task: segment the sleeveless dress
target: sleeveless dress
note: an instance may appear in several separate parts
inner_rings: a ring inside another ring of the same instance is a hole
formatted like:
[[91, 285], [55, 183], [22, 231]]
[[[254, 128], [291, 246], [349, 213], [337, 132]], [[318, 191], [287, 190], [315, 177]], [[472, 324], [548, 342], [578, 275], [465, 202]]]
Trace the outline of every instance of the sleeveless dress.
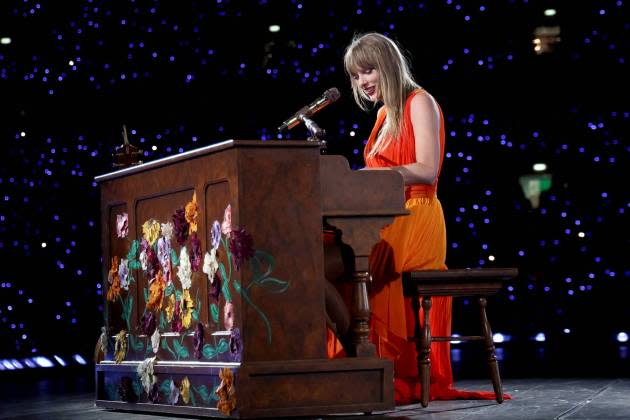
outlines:
[[[406, 404], [419, 401], [420, 385], [417, 366], [417, 354], [415, 344], [406, 339], [414, 335], [414, 318], [410, 299], [403, 296], [401, 272], [409, 271], [432, 270], [446, 270], [446, 232], [444, 216], [440, 201], [436, 196], [437, 180], [434, 185], [417, 184], [405, 186], [406, 208], [411, 214], [404, 216], [396, 217], [392, 223], [381, 230], [381, 240], [373, 249], [370, 256], [370, 272], [372, 279], [370, 294], [370, 340], [375, 344], [378, 356], [394, 361], [395, 397], [397, 404]], [[366, 167], [386, 167], [406, 165], [416, 162], [415, 141], [410, 113], [411, 101], [415, 95], [428, 94], [422, 89], [417, 89], [408, 96], [403, 113], [403, 125], [398, 139], [391, 139], [381, 151], [371, 157], [369, 153], [386, 118], [386, 108], [381, 107], [364, 151]], [[495, 399], [494, 393], [461, 391], [453, 389], [453, 379], [450, 360], [450, 342], [433, 342], [431, 349], [431, 399]], [[447, 336], [451, 335], [452, 297], [432, 297], [430, 316], [432, 332], [435, 336]], [[440, 159], [438, 178], [440, 173], [444, 154], [445, 134], [443, 114], [438, 105], [440, 122]], [[329, 357], [335, 357], [341, 351], [341, 345], [329, 333], [328, 348]]]

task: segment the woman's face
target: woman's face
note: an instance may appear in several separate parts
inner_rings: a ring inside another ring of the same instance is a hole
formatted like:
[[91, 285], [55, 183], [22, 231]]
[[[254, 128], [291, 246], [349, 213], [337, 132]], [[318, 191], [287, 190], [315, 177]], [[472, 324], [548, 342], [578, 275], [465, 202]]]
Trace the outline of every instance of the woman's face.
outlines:
[[371, 68], [367, 68], [365, 69], [359, 69], [357, 73], [353, 74], [352, 77], [358, 88], [362, 90], [369, 98], [373, 102], [383, 99], [381, 97], [381, 93], [379, 88], [380, 84], [380, 76], [378, 70]]

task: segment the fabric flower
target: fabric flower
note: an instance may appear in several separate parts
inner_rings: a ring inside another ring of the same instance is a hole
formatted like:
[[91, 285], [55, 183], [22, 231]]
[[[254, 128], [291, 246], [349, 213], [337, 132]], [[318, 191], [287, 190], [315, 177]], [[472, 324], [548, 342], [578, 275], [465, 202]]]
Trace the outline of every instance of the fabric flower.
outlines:
[[156, 328], [153, 333], [151, 337], [151, 342], [153, 353], [156, 354], [158, 353], [159, 349], [161, 335], [160, 334], [159, 329]]
[[235, 328], [231, 331], [229, 343], [230, 352], [233, 361], [237, 362], [241, 362], [241, 356], [242, 346], [239, 328]]
[[142, 333], [148, 336], [152, 336], [157, 327], [156, 318], [155, 314], [151, 311], [147, 311], [143, 313], [140, 321], [141, 329]]
[[182, 326], [186, 329], [190, 327], [192, 319], [192, 313], [194, 308], [194, 304], [191, 298], [189, 289], [184, 289], [182, 293], [181, 302], [181, 306], [180, 306], [182, 313], [181, 320], [182, 318]]
[[189, 224], [189, 236], [197, 232], [197, 225], [198, 207], [197, 202], [196, 193], [194, 191], [192, 201], [186, 204], [185, 209], [185, 216], [186, 220]]
[[161, 269], [161, 265], [159, 260], [155, 251], [151, 247], [146, 250], [147, 260], [147, 273], [149, 277], [150, 281], [154, 280], [153, 279]]
[[181, 398], [185, 404], [189, 404], [190, 398], [190, 382], [187, 376], [182, 379], [179, 389]]
[[253, 238], [244, 228], [239, 228], [232, 231], [230, 239], [230, 251], [233, 256], [233, 262], [236, 269], [239, 270], [243, 263], [247, 261], [254, 256], [255, 252], [253, 245]]
[[107, 329], [103, 326], [101, 329], [101, 333], [98, 339], [95, 347], [94, 360], [95, 363], [100, 363], [105, 357], [108, 351], [108, 344]]
[[117, 232], [117, 237], [119, 238], [123, 238], [127, 237], [128, 233], [128, 215], [125, 211], [125, 213], [119, 214], [117, 216], [116, 228]]
[[150, 402], [155, 404], [159, 402], [159, 388], [157, 384], [157, 383], [153, 385], [153, 386], [148, 394], [148, 398]]
[[222, 234], [229, 238], [230, 235], [232, 230], [231, 206], [231, 204], [230, 206], [229, 203], [224, 212], [224, 219], [221, 225], [221, 230]]
[[180, 253], [180, 263], [178, 267], [178, 271], [177, 275], [182, 285], [182, 289], [189, 289], [191, 286], [192, 275], [190, 259], [186, 247], [182, 247]]
[[215, 251], [220, 245], [221, 239], [221, 224], [216, 219], [213, 223], [211, 230], [211, 241], [212, 247]]
[[163, 237], [158, 239], [157, 246], [157, 257], [160, 263], [165, 281], [168, 286], [171, 282], [171, 249], [170, 240]]
[[204, 262], [203, 266], [202, 271], [207, 274], [208, 278], [212, 284], [214, 280], [214, 275], [217, 271], [219, 267], [218, 262], [216, 256], [216, 249], [212, 248], [210, 252], [206, 252], [204, 258]]
[[137, 401], [137, 397], [133, 389], [133, 380], [129, 377], [125, 376], [121, 378], [121, 381], [118, 387], [118, 393], [122, 401], [132, 403]]
[[169, 404], [175, 405], [178, 402], [180, 393], [179, 389], [175, 384], [173, 380], [171, 380], [170, 387], [170, 392], [168, 400]]
[[183, 245], [186, 241], [188, 237], [189, 231], [189, 225], [186, 220], [185, 211], [184, 209], [178, 209], [172, 216], [175, 234], [176, 240], [179, 245]]
[[160, 236], [160, 229], [161, 231], [160, 223], [153, 219], [147, 221], [142, 225], [143, 235], [144, 239], [152, 246], [157, 240]]
[[129, 286], [128, 277], [129, 273], [128, 264], [128, 260], [123, 258], [120, 263], [118, 269], [118, 275], [120, 279], [120, 287], [128, 291], [129, 290]]
[[168, 223], [161, 224], [161, 234], [170, 244], [170, 241], [173, 235], [174, 227], [172, 222], [166, 222]]
[[141, 265], [142, 269], [142, 270], [146, 272], [148, 269], [148, 258], [146, 249], [145, 249], [141, 251], [139, 255], [139, 261]]
[[180, 300], [175, 302], [175, 307], [172, 320], [171, 323], [171, 330], [174, 332], [181, 332], [183, 328], [181, 317], [181, 304]]
[[193, 338], [194, 356], [197, 359], [201, 359], [202, 355], [202, 351], [204, 343], [204, 327], [202, 323], [197, 323], [194, 334]]
[[219, 371], [219, 375], [221, 382], [214, 393], [218, 395], [219, 399], [217, 403], [217, 409], [226, 416], [230, 416], [231, 412], [236, 408], [236, 392], [233, 385], [234, 379], [234, 375], [230, 368], [224, 368]]
[[234, 311], [233, 304], [230, 302], [226, 302], [224, 308], [224, 313], [223, 311], [224, 318], [223, 322], [226, 330], [232, 330], [232, 329], [234, 325], [234, 314], [233, 309]]
[[218, 303], [220, 294], [221, 294], [221, 289], [222, 283], [220, 273], [221, 272], [217, 271], [214, 276], [214, 281], [212, 281], [208, 289], [208, 293], [210, 301], [216, 303]]
[[126, 336], [127, 332], [123, 328], [115, 337], [115, 350], [114, 355], [116, 364], [119, 364], [125, 359], [127, 351], [127, 338]]
[[108, 281], [109, 285], [107, 293], [107, 301], [114, 302], [120, 295], [121, 286], [120, 283], [120, 278], [118, 274], [118, 257], [114, 256], [112, 259], [112, 264], [108, 274]]
[[171, 322], [173, 318], [175, 309], [175, 296], [176, 295], [172, 294], [167, 297], [166, 307], [165, 310], [166, 320], [167, 322]]
[[153, 282], [149, 285], [150, 293], [149, 300], [146, 305], [146, 309], [151, 311], [154, 310], [158, 310], [162, 308], [163, 295], [165, 287], [165, 283], [162, 276], [161, 271], [159, 271]]
[[137, 368], [137, 373], [141, 381], [144, 390], [148, 395], [153, 387], [153, 385], [157, 383], [157, 378], [154, 372], [154, 366], [156, 362], [157, 356], [146, 359], [139, 364]]
[[191, 270], [194, 272], [198, 272], [201, 265], [201, 257], [202, 255], [201, 242], [198, 238], [196, 233], [193, 233], [190, 238], [191, 244], [191, 252], [190, 256]]

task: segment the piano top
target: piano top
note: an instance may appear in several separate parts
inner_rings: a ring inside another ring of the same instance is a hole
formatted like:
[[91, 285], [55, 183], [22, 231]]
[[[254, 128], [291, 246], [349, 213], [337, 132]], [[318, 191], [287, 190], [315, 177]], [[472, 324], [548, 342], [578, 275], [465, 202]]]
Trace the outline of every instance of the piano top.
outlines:
[[319, 148], [321, 143], [303, 140], [238, 140], [230, 139], [228, 140], [159, 159], [138, 165], [125, 168], [94, 177], [96, 182], [101, 182], [105, 181], [156, 168], [171, 164], [198, 156], [204, 155], [217, 152], [221, 150], [237, 147], [304, 147]]

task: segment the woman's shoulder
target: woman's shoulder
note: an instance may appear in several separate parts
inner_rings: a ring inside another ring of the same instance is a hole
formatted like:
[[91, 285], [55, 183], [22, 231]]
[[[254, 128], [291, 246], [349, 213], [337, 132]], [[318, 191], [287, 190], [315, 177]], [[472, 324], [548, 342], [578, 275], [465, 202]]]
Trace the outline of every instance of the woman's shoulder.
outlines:
[[417, 109], [421, 109], [432, 108], [436, 106], [437, 102], [434, 98], [429, 92], [422, 88], [415, 89], [409, 96], [407, 103], [408, 107], [413, 110]]

